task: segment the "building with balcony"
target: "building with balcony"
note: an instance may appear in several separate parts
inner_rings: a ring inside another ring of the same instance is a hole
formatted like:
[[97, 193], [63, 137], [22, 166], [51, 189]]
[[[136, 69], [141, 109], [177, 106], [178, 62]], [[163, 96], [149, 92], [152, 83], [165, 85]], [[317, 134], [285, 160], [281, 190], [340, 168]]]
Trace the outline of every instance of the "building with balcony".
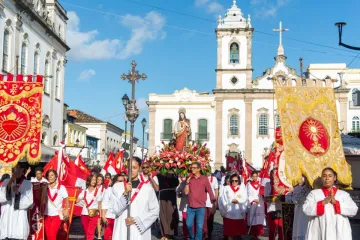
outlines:
[[64, 86], [65, 80], [66, 53], [70, 49], [66, 42], [67, 12], [57, 0], [0, 0], [0, 46], [2, 46], [0, 52], [0, 68], [3, 74], [44, 75], [43, 115], [42, 138], [42, 161], [46, 161], [50, 159], [54, 152], [53, 147], [59, 145], [59, 141], [62, 137], [63, 127]]

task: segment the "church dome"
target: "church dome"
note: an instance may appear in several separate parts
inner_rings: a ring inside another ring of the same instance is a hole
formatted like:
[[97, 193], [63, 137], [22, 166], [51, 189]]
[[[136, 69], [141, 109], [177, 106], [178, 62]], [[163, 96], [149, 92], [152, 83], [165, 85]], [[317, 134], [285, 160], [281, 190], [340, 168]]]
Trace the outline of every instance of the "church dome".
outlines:
[[231, 8], [227, 10], [227, 12], [224, 17], [223, 20], [221, 16], [219, 16], [218, 23], [218, 29], [237, 28], [251, 28], [250, 18], [249, 14], [248, 19], [244, 18], [244, 16], [241, 10], [236, 4], [236, 0], [233, 0], [233, 4]]

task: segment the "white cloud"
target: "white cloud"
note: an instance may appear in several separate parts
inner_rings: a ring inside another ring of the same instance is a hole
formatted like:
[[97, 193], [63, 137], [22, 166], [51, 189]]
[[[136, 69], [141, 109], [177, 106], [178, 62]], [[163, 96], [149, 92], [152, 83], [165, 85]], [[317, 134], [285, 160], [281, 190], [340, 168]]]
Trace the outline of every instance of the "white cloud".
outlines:
[[275, 1], [267, 0], [251, 0], [251, 4], [254, 6], [255, 10], [255, 15], [258, 17], [266, 18], [267, 17], [272, 17], [276, 16], [280, 8], [281, 8], [287, 4], [291, 0], [273, 0]]
[[86, 69], [88, 70], [83, 70], [80, 74], [78, 78], [78, 80], [85, 81], [90, 80], [90, 78], [92, 78], [96, 73], [96, 71], [92, 69]]
[[217, 16], [222, 13], [224, 12], [224, 6], [216, 1], [217, 0], [195, 0], [195, 5], [196, 7], [205, 9], [208, 13], [213, 14], [214, 14]]
[[132, 32], [130, 39], [126, 42], [121, 52], [120, 58], [124, 59], [130, 57], [128, 56], [136, 55], [142, 52], [143, 48], [145, 42], [149, 41], [153, 41], [158, 39], [162, 40], [166, 37], [166, 33], [163, 30], [165, 23], [165, 18], [156, 12], [151, 11], [143, 18], [129, 14], [126, 15], [120, 18], [120, 23], [124, 26], [131, 28]]
[[98, 30], [93, 30], [86, 32], [81, 32], [79, 27], [80, 25], [80, 20], [75, 12], [69, 11], [68, 16], [69, 18], [67, 28], [67, 41], [71, 49], [68, 54], [69, 59], [78, 60], [92, 60], [115, 59], [125, 59], [134, 55], [140, 54], [142, 51], [146, 42], [158, 39], [164, 39], [166, 35], [163, 29], [166, 20], [158, 13], [153, 11], [148, 13], [144, 18], [138, 16], [130, 15], [130, 14], [120, 17], [120, 23], [126, 27], [130, 28], [131, 32], [130, 38], [126, 41], [122, 41], [119, 39], [109, 39], [97, 40], [96, 38], [99, 34]]

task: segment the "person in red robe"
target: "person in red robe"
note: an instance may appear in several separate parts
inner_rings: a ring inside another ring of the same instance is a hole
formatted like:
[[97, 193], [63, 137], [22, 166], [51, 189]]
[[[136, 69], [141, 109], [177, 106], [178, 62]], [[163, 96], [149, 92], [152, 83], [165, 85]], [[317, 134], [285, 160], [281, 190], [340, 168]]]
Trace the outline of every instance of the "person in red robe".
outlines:
[[173, 131], [174, 136], [176, 140], [176, 142], [175, 149], [178, 151], [183, 151], [188, 141], [189, 136], [191, 136], [190, 120], [186, 118], [186, 111], [184, 108], [180, 108], [179, 113], [179, 119], [175, 124]]

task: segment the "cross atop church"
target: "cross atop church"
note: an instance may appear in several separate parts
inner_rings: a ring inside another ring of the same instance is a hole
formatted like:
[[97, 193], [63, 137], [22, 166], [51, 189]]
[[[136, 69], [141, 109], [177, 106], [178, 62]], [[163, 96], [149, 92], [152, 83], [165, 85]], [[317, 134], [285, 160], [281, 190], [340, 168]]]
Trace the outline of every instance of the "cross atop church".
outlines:
[[274, 32], [279, 32], [279, 40], [278, 55], [284, 55], [284, 49], [282, 45], [282, 33], [290, 30], [285, 28], [282, 28], [282, 22], [280, 21], [279, 25], [279, 29], [273, 29]]

